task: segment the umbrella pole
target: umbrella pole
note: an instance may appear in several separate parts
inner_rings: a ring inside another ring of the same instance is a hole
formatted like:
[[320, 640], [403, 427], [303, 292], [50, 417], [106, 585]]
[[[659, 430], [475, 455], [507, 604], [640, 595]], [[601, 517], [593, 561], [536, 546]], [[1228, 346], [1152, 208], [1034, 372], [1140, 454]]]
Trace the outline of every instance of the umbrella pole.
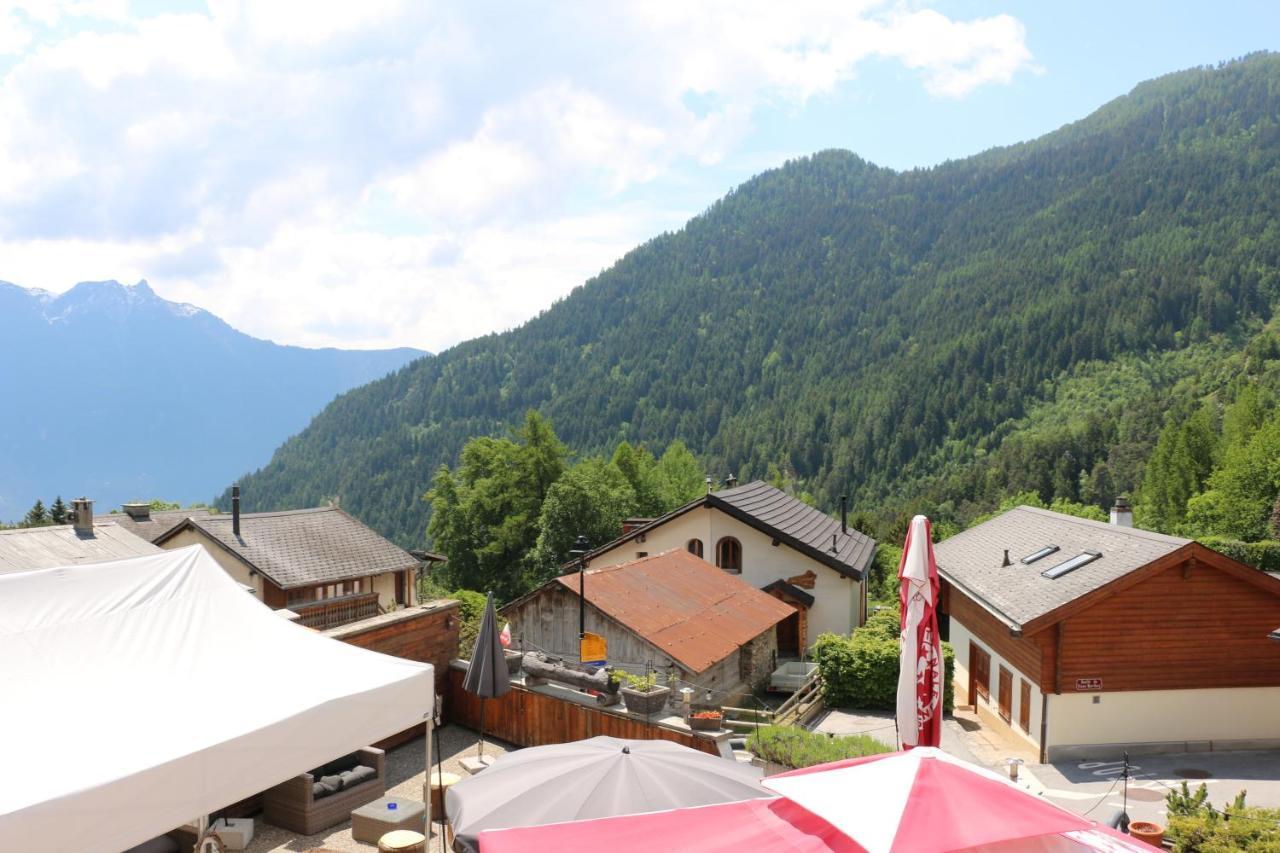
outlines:
[[483, 764], [483, 751], [484, 737], [485, 719], [486, 697], [481, 696], [480, 724], [478, 750], [478, 758]]

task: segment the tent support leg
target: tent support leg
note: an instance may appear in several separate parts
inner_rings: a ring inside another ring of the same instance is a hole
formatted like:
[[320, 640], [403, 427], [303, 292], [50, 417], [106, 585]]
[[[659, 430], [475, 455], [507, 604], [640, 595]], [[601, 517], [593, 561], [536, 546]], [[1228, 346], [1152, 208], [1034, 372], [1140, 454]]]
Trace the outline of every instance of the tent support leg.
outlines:
[[432, 764], [432, 737], [434, 729], [434, 721], [432, 717], [428, 717], [425, 728], [425, 755], [423, 793], [423, 801], [425, 805], [424, 820], [424, 833], [429, 848], [430, 842], [432, 815], [431, 788]]

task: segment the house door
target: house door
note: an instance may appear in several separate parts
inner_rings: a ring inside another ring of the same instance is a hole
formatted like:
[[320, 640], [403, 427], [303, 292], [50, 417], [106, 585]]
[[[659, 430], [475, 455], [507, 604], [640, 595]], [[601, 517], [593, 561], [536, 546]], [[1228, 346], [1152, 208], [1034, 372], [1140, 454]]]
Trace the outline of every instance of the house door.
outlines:
[[1024, 679], [1020, 681], [1020, 695], [1019, 724], [1024, 732], [1030, 733], [1031, 689], [1029, 682]]
[[405, 585], [406, 572], [400, 571], [395, 573], [395, 603], [398, 605], [403, 605], [406, 603], [405, 598], [405, 593], [406, 583]]
[[998, 714], [1006, 722], [1010, 722], [1012, 715], [1012, 687], [1013, 681], [1011, 672], [1001, 664], [999, 668], [998, 697]]
[[790, 616], [777, 624], [777, 643], [779, 656], [799, 657], [800, 651], [800, 613], [797, 609]]
[[983, 649], [971, 641], [969, 653], [970, 672], [969, 685], [969, 700], [976, 708], [978, 697], [989, 702], [990, 668], [990, 655]]

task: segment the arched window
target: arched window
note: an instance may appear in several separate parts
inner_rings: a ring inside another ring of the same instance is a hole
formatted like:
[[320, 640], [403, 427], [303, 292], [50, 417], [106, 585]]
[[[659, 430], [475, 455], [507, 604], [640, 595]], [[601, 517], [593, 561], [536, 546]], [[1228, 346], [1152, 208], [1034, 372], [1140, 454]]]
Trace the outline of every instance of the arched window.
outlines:
[[695, 538], [688, 541], [687, 546], [686, 545], [688, 552], [702, 559], [704, 552], [702, 539]]
[[732, 537], [723, 537], [717, 544], [717, 566], [727, 571], [734, 572], [741, 572], [742, 564], [742, 552], [740, 542]]

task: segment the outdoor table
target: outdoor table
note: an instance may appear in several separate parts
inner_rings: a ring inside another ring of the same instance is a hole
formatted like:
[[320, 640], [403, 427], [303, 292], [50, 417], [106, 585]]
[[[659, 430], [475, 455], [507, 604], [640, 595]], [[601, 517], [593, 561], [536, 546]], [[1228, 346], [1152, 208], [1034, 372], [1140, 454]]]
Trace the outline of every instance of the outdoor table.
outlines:
[[352, 825], [352, 836], [354, 840], [376, 844], [388, 833], [398, 830], [422, 829], [425, 816], [425, 806], [423, 802], [395, 797], [385, 797], [374, 801], [353, 811], [351, 815]]

